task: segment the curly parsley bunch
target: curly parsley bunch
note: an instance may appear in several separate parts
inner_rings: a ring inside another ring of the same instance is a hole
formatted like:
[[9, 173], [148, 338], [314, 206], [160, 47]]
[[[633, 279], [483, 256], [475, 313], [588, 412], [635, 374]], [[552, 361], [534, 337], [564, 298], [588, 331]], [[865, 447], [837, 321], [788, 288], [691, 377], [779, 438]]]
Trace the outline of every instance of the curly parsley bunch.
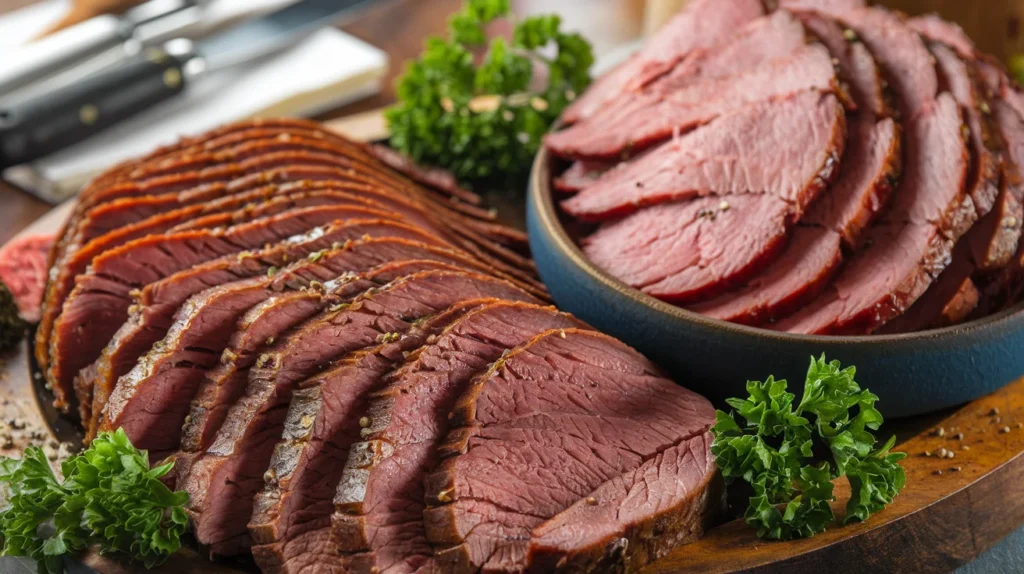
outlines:
[[863, 521], [890, 504], [906, 483], [905, 471], [899, 463], [907, 455], [890, 451], [896, 441], [894, 436], [879, 448], [871, 431], [877, 431], [884, 420], [875, 406], [878, 397], [855, 383], [855, 368], [842, 369], [838, 361], [827, 362], [823, 356], [811, 362], [800, 403], [794, 406], [795, 395], [787, 391], [787, 382], [769, 377], [765, 382], [753, 381], [747, 383], [748, 398], [727, 400], [735, 413], [717, 412], [712, 451], [728, 484], [741, 478], [755, 491], [745, 515], [746, 522], [758, 530], [758, 537], [785, 540], [808, 537], [824, 531], [834, 518], [830, 503], [835, 500], [832, 480], [846, 475], [853, 495], [847, 504], [845, 522]]
[[150, 469], [147, 453], [134, 448], [121, 429], [113, 433], [100, 433], [87, 450], [66, 460], [62, 465], [63, 483], [56, 477], [41, 449], [29, 447], [21, 459], [0, 458], [0, 556], [27, 556], [37, 561], [41, 573], [57, 574], [64, 571], [63, 556], [97, 543], [103, 553], [123, 553], [151, 568], [161, 563], [181, 547], [180, 538], [186, 531], [187, 519], [184, 507], [188, 499], [187, 493], [170, 491], [159, 479], [172, 469], [171, 463]]
[[[594, 60], [590, 44], [578, 34], [562, 32], [560, 18], [556, 15], [528, 17], [516, 23], [511, 42], [499, 37], [492, 40], [478, 66], [475, 55], [486, 45], [484, 26], [497, 19], [510, 17], [509, 0], [468, 0], [462, 11], [449, 18], [450, 39], [430, 38], [420, 59], [411, 62], [397, 85], [398, 104], [386, 112], [392, 146], [419, 162], [447, 168], [466, 184], [517, 184], [524, 180], [544, 135], [565, 107], [590, 84], [590, 69]], [[546, 87], [537, 87], [537, 70], [547, 70]]]

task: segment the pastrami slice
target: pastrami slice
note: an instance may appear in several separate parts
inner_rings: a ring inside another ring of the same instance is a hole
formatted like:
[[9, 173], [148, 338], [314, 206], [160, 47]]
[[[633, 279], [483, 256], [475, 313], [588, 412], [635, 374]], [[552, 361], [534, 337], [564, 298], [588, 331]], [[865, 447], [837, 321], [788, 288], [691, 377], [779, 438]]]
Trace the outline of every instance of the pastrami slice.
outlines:
[[573, 123], [593, 116], [609, 103], [640, 87], [669, 70], [681, 59], [694, 50], [710, 47], [731, 36], [741, 27], [764, 14], [764, 8], [760, 0], [736, 0], [724, 4], [718, 0], [695, 0], [664, 26], [645, 45], [639, 53], [599, 78], [571, 105], [563, 112], [562, 120], [567, 123]]
[[[658, 370], [635, 351], [602, 334], [574, 329], [547, 331], [503, 357], [473, 382], [457, 403], [451, 418], [453, 428], [438, 453], [448, 458], [425, 480], [429, 508], [424, 514], [429, 540], [442, 547], [437, 556], [445, 571], [520, 570], [532, 568], [530, 549], [534, 529], [609, 483], [638, 470], [648, 461], [707, 433], [714, 421], [714, 408], [704, 399], [663, 378]], [[634, 538], [617, 558], [625, 563], [644, 550], [650, 542]], [[712, 475], [712, 465], [701, 471], [690, 467], [683, 470]], [[688, 512], [690, 503], [678, 504], [673, 512]], [[682, 526], [699, 531], [699, 524], [683, 521]]]
[[420, 567], [431, 560], [431, 547], [427, 540], [421, 516], [424, 509], [423, 477], [437, 464], [435, 450], [447, 430], [447, 416], [473, 375], [484, 371], [505, 352], [528, 342], [535, 336], [550, 329], [588, 329], [581, 321], [554, 309], [514, 302], [496, 302], [473, 310], [415, 353], [397, 370], [388, 376], [386, 388], [371, 395], [365, 419], [364, 441], [353, 445], [334, 501], [336, 509], [332, 526], [338, 546], [362, 569], [388, 570]]
[[339, 569], [348, 570], [329, 529], [334, 491], [341, 476], [349, 445], [359, 439], [362, 417], [368, 395], [379, 387], [381, 379], [409, 354], [468, 312], [493, 300], [473, 300], [457, 303], [442, 313], [419, 322], [408, 331], [373, 347], [355, 352], [336, 362], [331, 369], [302, 382], [293, 394], [285, 424], [282, 441], [275, 446], [264, 488], [256, 497], [249, 530], [256, 544], [252, 553], [263, 571], [301, 572], [312, 564], [332, 564]]
[[546, 136], [545, 142], [549, 150], [557, 155], [577, 159], [613, 159], [651, 146], [672, 137], [674, 133], [686, 132], [724, 116], [755, 104], [789, 97], [804, 91], [835, 92], [839, 87], [829, 51], [819, 45], [808, 45], [795, 52], [791, 57], [775, 61], [736, 76], [706, 81], [663, 95], [639, 93], [632, 96], [627, 105], [617, 106], [591, 120]]
[[506, 281], [472, 273], [426, 272], [403, 278], [380, 290], [370, 291], [352, 302], [304, 325], [263, 354], [251, 370], [246, 394], [232, 407], [213, 445], [194, 462], [182, 486], [191, 496], [190, 511], [197, 539], [218, 554], [232, 554], [251, 544], [245, 527], [252, 513], [253, 496], [263, 487], [263, 476], [269, 465], [274, 446], [280, 436], [288, 402], [297, 383], [323, 369], [333, 360], [383, 341], [391, 333], [406, 333], [415, 320], [441, 312], [459, 301], [491, 297], [537, 302], [532, 296]]
[[631, 213], [643, 206], [714, 195], [723, 199], [732, 194], [767, 194], [790, 204], [797, 219], [834, 176], [845, 146], [846, 126], [844, 110], [835, 96], [807, 90], [782, 101], [761, 103], [721, 118], [675, 141], [669, 142], [639, 159], [612, 170], [595, 183], [561, 204], [570, 215], [589, 221], [602, 220]]

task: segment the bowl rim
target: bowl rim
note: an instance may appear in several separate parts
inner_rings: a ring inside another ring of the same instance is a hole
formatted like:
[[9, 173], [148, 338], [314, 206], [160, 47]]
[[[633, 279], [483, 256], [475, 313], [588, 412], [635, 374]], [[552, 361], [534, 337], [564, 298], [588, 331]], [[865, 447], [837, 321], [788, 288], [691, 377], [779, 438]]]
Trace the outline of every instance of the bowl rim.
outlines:
[[986, 332], [1015, 320], [1024, 318], [1024, 302], [994, 314], [962, 324], [912, 333], [849, 336], [813, 335], [793, 334], [739, 324], [709, 317], [660, 300], [628, 285], [600, 269], [590, 261], [571, 238], [559, 219], [555, 205], [551, 182], [553, 155], [542, 145], [535, 158], [531, 171], [527, 193], [540, 226], [549, 234], [556, 248], [575, 265], [589, 276], [608, 288], [629, 299], [673, 320], [691, 323], [741, 336], [776, 339], [781, 342], [804, 343], [850, 344], [854, 345], [886, 343], [933, 342], [965, 336], [971, 333]]

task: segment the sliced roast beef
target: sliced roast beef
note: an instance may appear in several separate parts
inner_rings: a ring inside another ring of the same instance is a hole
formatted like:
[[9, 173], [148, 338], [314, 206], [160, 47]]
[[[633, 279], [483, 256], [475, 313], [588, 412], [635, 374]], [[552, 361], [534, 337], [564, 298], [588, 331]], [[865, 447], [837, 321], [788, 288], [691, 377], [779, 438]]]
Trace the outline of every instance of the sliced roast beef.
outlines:
[[813, 226], [800, 226], [795, 230], [789, 243], [777, 260], [765, 271], [755, 277], [740, 289], [690, 307], [689, 309], [707, 316], [731, 322], [755, 326], [767, 323], [794, 312], [810, 299], [818, 295], [827, 284], [843, 260], [841, 237], [831, 229]]
[[605, 225], [583, 241], [583, 249], [593, 263], [626, 283], [656, 297], [675, 302], [695, 302], [726, 291], [758, 273], [777, 256], [785, 244], [792, 224], [800, 218], [807, 205], [834, 179], [845, 136], [845, 119], [842, 108], [833, 96], [807, 92], [791, 100], [752, 107], [702, 128], [677, 144], [670, 143], [636, 163], [610, 173], [607, 180], [591, 186], [564, 204], [569, 212], [579, 215], [583, 204], [593, 214], [635, 209], [639, 205], [674, 199], [694, 199], [650, 207]]
[[183, 138], [172, 144], [158, 148], [143, 157], [125, 162], [96, 177], [82, 190], [83, 194], [88, 195], [105, 186], [128, 177], [133, 170], [142, 165], [188, 153], [193, 153], [206, 149], [219, 149], [250, 138], [245, 134], [257, 129], [265, 138], [271, 131], [309, 133], [311, 137], [332, 137], [330, 132], [323, 130], [321, 125], [304, 119], [286, 118], [255, 118], [225, 125], [197, 136]]
[[800, 12], [800, 18], [807, 29], [826, 46], [839, 65], [841, 77], [850, 89], [853, 100], [864, 121], [870, 116], [877, 118], [889, 117], [892, 112], [888, 104], [884, 79], [878, 66], [870, 52], [862, 43], [850, 40], [850, 36], [835, 21], [814, 12]]
[[940, 88], [933, 58], [921, 38], [898, 14], [882, 8], [851, 8], [838, 5], [847, 3], [821, 2], [822, 12], [835, 18], [853, 30], [857, 39], [865, 44], [885, 72], [886, 78], [898, 97], [904, 119], [910, 120], [930, 107]]
[[485, 370], [505, 352], [530, 341], [534, 336], [551, 329], [588, 329], [582, 322], [550, 308], [508, 302], [486, 305], [467, 314], [434, 341], [420, 349], [386, 379], [387, 387], [370, 395], [366, 418], [349, 421], [348, 433], [365, 441], [353, 445], [335, 500], [336, 511], [332, 519], [336, 542], [343, 553], [357, 553], [349, 558], [357, 571], [417, 570], [432, 560], [432, 548], [427, 540], [422, 520], [424, 505], [423, 478], [437, 464], [436, 450], [447, 431], [449, 414], [474, 375]]
[[369, 292], [355, 299], [351, 305], [311, 320], [263, 354], [251, 370], [246, 394], [232, 407], [213, 445], [193, 463], [181, 486], [191, 495], [190, 509], [195, 537], [215, 554], [232, 554], [250, 544], [246, 526], [252, 512], [253, 496], [263, 487], [263, 475], [267, 471], [274, 446], [280, 437], [285, 415], [295, 384], [328, 366], [332, 360], [383, 341], [390, 333], [405, 333], [417, 319], [433, 315], [462, 300], [492, 297], [533, 302], [534, 298], [510, 283], [482, 275], [446, 272], [426, 272], [403, 278], [382, 290]]
[[[166, 336], [154, 344], [151, 350], [140, 358], [132, 370], [119, 378], [103, 412], [100, 430], [123, 428], [136, 447], [147, 450], [157, 460], [178, 448], [181, 436], [180, 432], [193, 397], [205, 371], [214, 366], [227, 346], [238, 322], [248, 310], [271, 297], [281, 289], [282, 282], [307, 288], [338, 290], [322, 284], [348, 274], [365, 271], [366, 267], [355, 267], [368, 262], [344, 248], [318, 253], [275, 273], [213, 287], [191, 297], [177, 312]], [[153, 404], [162, 404], [164, 408], [154, 411]], [[360, 285], [364, 291], [373, 285]]]
[[953, 49], [963, 58], [972, 60], [980, 56], [973, 42], [966, 34], [960, 26], [954, 23], [944, 20], [936, 14], [927, 14], [912, 18], [906, 22], [911, 28], [927, 39], [946, 45]]
[[50, 364], [47, 379], [53, 383], [58, 403], [71, 402], [72, 381], [79, 371], [97, 359], [106, 344], [126, 319], [132, 291], [181, 270], [215, 258], [272, 243], [306, 232], [335, 220], [389, 218], [389, 214], [375, 210], [349, 207], [316, 207], [298, 209], [224, 230], [196, 231], [170, 235], [148, 236], [107, 252], [94, 260], [89, 272], [76, 278], [76, 286], [65, 302], [62, 310], [55, 322], [50, 340]]
[[[439, 468], [425, 479], [428, 509], [424, 514], [429, 539], [441, 548], [436, 557], [444, 572], [544, 570], [551, 565], [580, 567], [602, 561], [606, 570], [637, 569], [666, 551], [665, 544], [653, 540], [665, 537], [678, 541], [700, 536], [705, 519], [719, 501], [708, 490], [715, 472], [707, 454], [715, 411], [707, 401], [664, 379], [657, 369], [634, 351], [607, 336], [574, 329], [550, 330], [507, 354], [473, 382], [452, 410], [450, 433], [438, 452], [447, 456]], [[643, 498], [649, 503], [625, 514], [577, 512], [576, 503], [623, 505]], [[642, 479], [660, 471], [670, 474], [645, 486]], [[645, 536], [656, 524], [669, 527], [657, 537]], [[588, 523], [589, 517], [603, 517], [607, 522]], [[630, 489], [616, 493], [616, 486]]]
[[959, 108], [950, 94], [943, 94], [906, 125], [906, 161], [903, 180], [890, 208], [866, 234], [867, 247], [854, 255], [832, 285], [810, 305], [791, 317], [777, 324], [773, 328], [801, 333], [870, 333], [904, 312], [919, 298], [948, 264], [954, 244], [976, 220], [976, 211], [965, 187], [969, 162]]
[[[444, 244], [417, 229], [387, 221], [356, 220], [345, 224], [336, 225], [288, 244], [275, 246], [241, 257], [231, 255], [175, 274], [146, 286], [137, 297], [138, 302], [130, 317], [112, 338], [100, 357], [81, 377], [84, 398], [92, 394], [92, 423], [87, 427], [92, 437], [98, 428], [97, 420], [115, 383], [135, 366], [139, 358], [166, 334], [179, 307], [191, 296], [210, 287], [252, 277], [264, 277], [274, 273], [274, 269], [303, 258], [321, 259], [330, 254], [328, 262], [343, 265], [362, 263], [362, 269], [388, 261], [383, 257], [394, 256], [406, 259], [411, 257], [459, 262], [466, 267], [485, 272], [492, 271], [487, 265], [455, 252], [443, 248]], [[361, 241], [353, 245], [346, 245], [357, 238]], [[350, 247], [349, 251], [338, 253], [343, 247]]]
[[294, 392], [284, 426], [283, 440], [275, 447], [264, 489], [256, 496], [249, 530], [257, 546], [251, 550], [263, 572], [300, 572], [312, 567], [328, 570], [349, 571], [329, 531], [334, 491], [342, 472], [349, 445], [358, 439], [365, 395], [376, 388], [380, 379], [407, 355], [468, 312], [493, 299], [464, 301], [414, 327], [394, 340], [389, 340], [336, 361], [333, 368], [301, 383]]
[[[291, 329], [309, 319], [318, 313], [378, 284], [389, 282], [403, 276], [430, 269], [457, 268], [472, 268], [469, 261], [460, 259], [452, 252], [450, 256], [455, 263], [442, 263], [445, 254], [427, 246], [408, 243], [407, 248], [410, 256], [432, 258], [400, 260], [379, 265], [362, 277], [354, 276], [350, 280], [334, 282], [338, 285], [330, 290], [286, 290], [253, 307], [238, 322], [237, 327], [220, 359], [220, 363], [204, 374], [182, 430], [178, 470], [190, 467], [192, 459], [209, 447], [230, 408], [244, 392], [250, 367], [254, 364], [259, 351], [269, 347]], [[364, 244], [355, 244], [349, 248], [356, 251], [364, 248]], [[383, 241], [371, 241], [379, 249]]]
[[980, 301], [980, 293], [971, 278], [976, 269], [970, 262], [970, 255], [966, 243], [962, 242], [954, 250], [950, 263], [939, 276], [925, 294], [918, 299], [904, 314], [896, 318], [879, 329], [879, 333], [910, 333], [957, 324], [966, 319], [977, 307]]
[[[858, 113], [850, 120], [847, 146], [835, 184], [821, 193], [809, 209], [783, 252], [772, 266], [739, 289], [691, 307], [695, 311], [718, 319], [755, 326], [774, 321], [797, 310], [819, 294], [844, 261], [843, 250], [853, 251], [860, 247], [865, 230], [883, 209], [898, 184], [902, 157], [900, 128], [892, 118], [878, 119], [878, 114], [888, 111], [882, 100], [864, 101], [865, 94], [880, 93], [879, 73], [870, 55], [861, 53], [857, 76], [848, 76], [858, 104]], [[848, 44], [831, 20], [812, 15], [804, 15], [810, 26], [822, 37], [829, 37], [830, 50], [836, 56], [846, 46], [864, 48], [859, 44]], [[851, 57], [847, 54], [836, 58], [849, 64]]]
[[443, 191], [452, 197], [478, 206], [482, 201], [480, 197], [462, 187], [451, 173], [439, 168], [422, 166], [418, 165], [410, 158], [388, 146], [382, 145], [371, 145], [366, 148], [369, 153], [389, 167], [432, 189]]
[[866, 7], [866, 0], [780, 0], [777, 6], [790, 10], [806, 11], [811, 10], [832, 11], [845, 10], [849, 10]]
[[646, 208], [617, 222], [607, 224], [583, 241], [582, 246], [586, 255], [595, 265], [627, 284], [657, 298], [676, 303], [696, 302], [735, 287], [762, 270], [776, 258], [785, 245], [792, 217], [791, 205], [773, 195], [761, 194], [734, 195], [724, 200], [713, 197]]
[[589, 221], [602, 220], [631, 213], [644, 206], [708, 196], [721, 197], [743, 194], [764, 194], [791, 205], [797, 220], [834, 175], [845, 144], [845, 119], [842, 107], [834, 96], [808, 91], [782, 101], [762, 103], [721, 118], [675, 141], [666, 143], [642, 158], [622, 165], [561, 204], [570, 215]]
[[969, 191], [980, 219], [992, 210], [999, 192], [1000, 161], [988, 121], [983, 116], [983, 110], [990, 110], [990, 106], [983, 94], [984, 88], [976, 80], [971, 64], [963, 59], [945, 45], [932, 43], [930, 49], [934, 56], [944, 85], [948, 86], [949, 92], [960, 104], [965, 121], [970, 133], [971, 171], [969, 182]]
[[564, 157], [594, 159], [612, 159], [647, 147], [669, 138], [675, 133], [687, 131], [752, 104], [784, 98], [809, 90], [827, 92], [836, 90], [838, 86], [831, 58], [826, 49], [818, 44], [800, 48], [790, 57], [780, 59], [731, 77], [709, 80], [663, 94], [642, 92], [630, 95], [629, 105], [617, 106], [588, 120], [545, 137], [546, 145], [552, 152]]
[[640, 87], [670, 70], [684, 57], [695, 50], [712, 47], [731, 36], [745, 24], [761, 16], [764, 10], [760, 0], [739, 0], [723, 3], [718, 0], [695, 0], [687, 4], [685, 9], [659, 30], [655, 36], [649, 39], [640, 52], [595, 81], [588, 90], [563, 112], [562, 120], [567, 123], [574, 123], [595, 115], [607, 104]]
[[576, 193], [598, 180], [607, 172], [615, 166], [613, 162], [580, 160], [572, 163], [561, 175], [554, 179], [553, 186], [556, 190], [566, 193]]
[[[214, 193], [230, 190], [234, 184], [222, 187], [228, 180], [249, 174], [257, 177], [246, 180], [246, 184], [254, 187], [275, 176], [265, 171], [285, 166], [330, 165], [337, 162], [330, 156], [319, 154], [309, 154], [285, 152], [258, 157], [239, 165], [219, 167], [200, 172], [160, 177], [140, 183], [132, 182], [116, 186], [108, 193], [118, 198], [139, 194], [158, 193], [179, 199], [180, 192], [208, 183]], [[81, 245], [100, 235], [159, 213], [159, 202], [146, 201], [142, 209], [130, 209], [136, 202], [126, 202], [122, 205], [115, 201], [105, 212], [109, 214], [102, 219], [110, 223], [101, 227], [90, 211], [85, 211], [80, 221], [73, 218], [67, 225], [75, 227], [62, 241], [62, 247], [55, 251], [51, 274], [68, 276], [64, 266], [68, 256], [76, 252]], [[44, 299], [43, 314], [35, 341], [37, 359], [44, 368], [48, 368], [50, 359], [48, 355], [53, 323], [61, 311], [63, 303], [62, 281], [51, 282]], [[197, 201], [209, 195], [196, 194], [191, 196]], [[58, 403], [65, 407], [66, 403], [58, 397]], [[56, 384], [51, 378], [47, 380], [51, 383]]]
[[901, 129], [892, 119], [876, 120], [859, 115], [849, 123], [849, 136], [839, 175], [834, 185], [820, 196], [807, 212], [801, 223], [829, 229], [839, 234], [848, 249], [853, 250], [860, 246], [865, 230], [884, 209], [898, 184], [902, 161]]

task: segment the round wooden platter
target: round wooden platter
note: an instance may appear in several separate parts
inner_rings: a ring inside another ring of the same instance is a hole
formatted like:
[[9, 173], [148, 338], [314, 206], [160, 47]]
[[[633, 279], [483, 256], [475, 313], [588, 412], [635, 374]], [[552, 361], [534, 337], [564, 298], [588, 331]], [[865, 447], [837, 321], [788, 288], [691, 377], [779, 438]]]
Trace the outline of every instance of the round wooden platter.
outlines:
[[[836, 526], [812, 539], [789, 542], [766, 542], [756, 538], [753, 531], [740, 520], [729, 521], [709, 530], [701, 541], [677, 549], [646, 569], [650, 572], [715, 573], [784, 571], [790, 574], [821, 572], [831, 568], [844, 572], [948, 572], [971, 561], [1024, 523], [1024, 378], [991, 395], [947, 413], [892, 422], [883, 427], [883, 434], [896, 433], [900, 439], [897, 449], [909, 453], [903, 463], [907, 472], [907, 486], [891, 506], [862, 525]], [[77, 440], [78, 431], [60, 418], [48, 402], [48, 394], [31, 375], [27, 342], [13, 352], [0, 358], [0, 421], [26, 427], [14, 433], [14, 445], [0, 453], [7, 455], [22, 452], [33, 429], [46, 435], [41, 442]], [[252, 570], [252, 566], [211, 563], [195, 547], [186, 547], [156, 572], [226, 573]], [[81, 558], [82, 563], [103, 574], [137, 572], [135, 566], [89, 552]], [[23, 234], [54, 233], [59, 227], [71, 206], [60, 206], [33, 224]], [[844, 481], [839, 481], [835, 511], [841, 519], [849, 491]], [[953, 453], [953, 458], [938, 458], [940, 448]]]

